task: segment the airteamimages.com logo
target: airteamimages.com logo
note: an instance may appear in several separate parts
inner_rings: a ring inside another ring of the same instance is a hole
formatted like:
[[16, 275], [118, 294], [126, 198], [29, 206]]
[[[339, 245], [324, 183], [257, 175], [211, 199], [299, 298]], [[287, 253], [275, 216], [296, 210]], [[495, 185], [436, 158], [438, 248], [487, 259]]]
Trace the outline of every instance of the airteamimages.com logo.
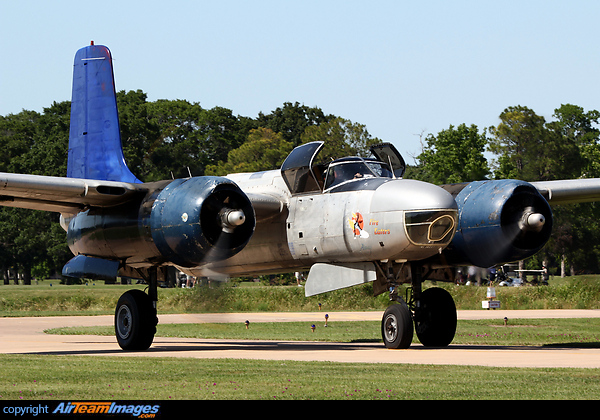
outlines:
[[93, 417], [96, 415], [129, 416], [142, 419], [149, 418], [157, 418], [161, 411], [161, 404], [144, 404], [125, 402], [102, 402], [94, 401], [70, 402], [55, 402], [51, 404], [9, 405], [5, 405], [2, 409], [2, 416], [28, 417], [67, 416], [73, 416], [78, 417], [84, 415]]
[[113, 402], [62, 402], [53, 410], [52, 414], [129, 414], [138, 418], [155, 418], [160, 411], [160, 405], [156, 404], [153, 405], [149, 404], [128, 404]]

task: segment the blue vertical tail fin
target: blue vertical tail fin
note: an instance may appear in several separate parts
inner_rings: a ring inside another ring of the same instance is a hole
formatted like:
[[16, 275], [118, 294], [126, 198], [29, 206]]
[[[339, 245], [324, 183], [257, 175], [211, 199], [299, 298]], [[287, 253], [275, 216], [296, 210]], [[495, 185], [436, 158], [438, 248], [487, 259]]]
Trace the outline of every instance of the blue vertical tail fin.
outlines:
[[127, 166], [124, 158], [121, 141], [111, 54], [107, 47], [98, 45], [93, 44], [77, 51], [74, 62], [73, 83], [71, 111], [67, 177], [140, 183]]

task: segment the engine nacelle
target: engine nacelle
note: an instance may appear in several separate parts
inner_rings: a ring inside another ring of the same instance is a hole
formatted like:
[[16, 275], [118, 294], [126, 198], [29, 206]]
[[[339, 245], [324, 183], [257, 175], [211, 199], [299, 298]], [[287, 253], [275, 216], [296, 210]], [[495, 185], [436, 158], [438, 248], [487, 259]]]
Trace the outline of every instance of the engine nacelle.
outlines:
[[538, 252], [549, 239], [552, 228], [552, 213], [548, 203], [530, 183], [516, 180], [492, 180], [472, 182], [466, 185], [456, 197], [459, 213], [459, 219], [457, 231], [451, 243], [443, 254], [450, 263], [488, 267], [499, 264], [524, 259]]
[[231, 257], [241, 250], [248, 242], [254, 231], [255, 219], [253, 208], [248, 198], [233, 182], [217, 177], [197, 177], [193, 178], [176, 180], [163, 189], [155, 200], [150, 217], [152, 239], [162, 254], [175, 264], [187, 267], [197, 266], [203, 263], [217, 261]]
[[195, 177], [151, 184], [152, 188], [146, 196], [115, 207], [90, 208], [68, 219], [67, 237], [70, 248], [75, 255], [89, 257], [68, 263], [66, 267], [72, 276], [93, 278], [101, 270], [103, 278], [107, 278], [106, 269], [99, 270], [101, 260], [118, 261], [137, 267], [171, 263], [185, 267], [191, 267], [228, 258], [241, 251], [251, 238], [255, 227], [255, 217], [252, 205], [248, 198], [234, 182], [222, 177]]

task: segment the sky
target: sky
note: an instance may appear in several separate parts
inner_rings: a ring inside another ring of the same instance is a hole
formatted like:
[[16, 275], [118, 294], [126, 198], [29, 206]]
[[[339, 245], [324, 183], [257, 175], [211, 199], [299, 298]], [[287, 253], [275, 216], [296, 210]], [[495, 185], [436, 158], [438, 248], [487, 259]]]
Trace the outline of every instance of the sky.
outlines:
[[421, 150], [421, 138], [461, 124], [476, 124], [480, 130], [499, 123], [498, 115], [509, 106], [525, 105], [551, 121], [554, 110], [567, 102], [587, 110], [600, 109], [600, 23], [600, 4], [597, 0], [441, 1], [380, 1], [286, 0], [154, 1], [105, 0], [101, 2], [22, 0], [15, 2], [2, 1], [0, 8], [0, 115], [16, 114], [25, 109], [41, 112], [53, 103], [71, 99], [72, 68], [75, 52], [93, 41], [98, 45], [106, 45], [112, 51], [117, 90], [143, 90], [151, 102], [160, 99], [184, 99], [208, 109], [217, 106], [228, 108], [236, 115], [256, 118], [260, 112], [267, 114], [288, 102], [298, 102], [365, 125], [370, 135], [395, 145], [410, 165]]

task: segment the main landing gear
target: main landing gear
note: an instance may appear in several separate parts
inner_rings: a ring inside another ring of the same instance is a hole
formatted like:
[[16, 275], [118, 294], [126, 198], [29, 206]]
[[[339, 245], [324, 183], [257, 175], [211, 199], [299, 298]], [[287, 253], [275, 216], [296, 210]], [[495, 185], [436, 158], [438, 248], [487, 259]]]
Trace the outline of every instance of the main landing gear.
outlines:
[[381, 326], [382, 337], [386, 347], [392, 349], [406, 349], [411, 345], [413, 337], [413, 322], [417, 337], [424, 346], [431, 347], [445, 347], [451, 343], [455, 335], [457, 320], [455, 304], [451, 296], [446, 290], [439, 288], [430, 288], [422, 291], [421, 286], [422, 282], [421, 267], [415, 264], [410, 265], [410, 274], [412, 286], [412, 297], [406, 301], [397, 294], [397, 284], [390, 278], [390, 300], [398, 302], [388, 307], [383, 316]]
[[[412, 286], [412, 296], [405, 300], [397, 294], [396, 276], [390, 268], [388, 278], [390, 300], [398, 302], [388, 307], [383, 316], [381, 324], [382, 337], [386, 347], [392, 349], [407, 349], [411, 344], [415, 330], [419, 341], [426, 347], [444, 347], [451, 343], [455, 334], [457, 321], [455, 304], [450, 294], [442, 288], [432, 288], [422, 291], [421, 286], [422, 282], [421, 267], [415, 264], [410, 265], [410, 275]], [[114, 320], [116, 337], [119, 345], [123, 350], [145, 350], [149, 348], [154, 338], [158, 321], [156, 309], [158, 283], [157, 268], [148, 269], [148, 276], [145, 276], [149, 286], [147, 294], [139, 290], [130, 290], [121, 296], [116, 307]]]
[[140, 290], [131, 290], [123, 294], [118, 301], [115, 312], [114, 322], [116, 339], [119, 345], [123, 350], [134, 351], [139, 351], [148, 349], [152, 343], [158, 322], [156, 307], [158, 282], [157, 275], [157, 268], [149, 269], [149, 274], [146, 279], [149, 285], [147, 294]]

